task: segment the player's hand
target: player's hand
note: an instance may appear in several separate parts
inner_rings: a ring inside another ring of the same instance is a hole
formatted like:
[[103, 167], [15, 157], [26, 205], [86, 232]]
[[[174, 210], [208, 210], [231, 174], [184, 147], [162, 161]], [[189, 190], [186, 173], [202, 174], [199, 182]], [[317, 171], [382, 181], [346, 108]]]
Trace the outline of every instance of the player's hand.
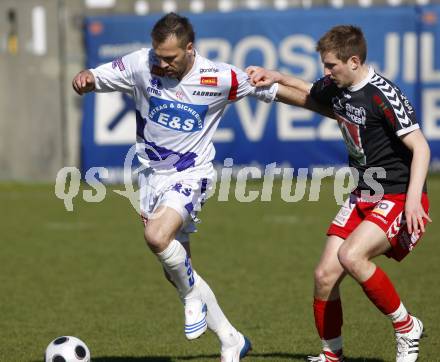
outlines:
[[269, 86], [273, 84], [278, 82], [281, 78], [281, 74], [276, 71], [268, 70], [264, 68], [256, 66], [250, 66], [246, 68], [246, 73], [248, 74], [251, 85], [258, 87]]
[[73, 89], [80, 95], [84, 94], [85, 93], [93, 91], [95, 88], [95, 79], [91, 71], [87, 70], [82, 70], [84, 71], [79, 72], [74, 78], [72, 82]]
[[409, 234], [415, 233], [418, 234], [421, 232], [424, 233], [425, 231], [425, 220], [432, 222], [431, 218], [429, 216], [425, 211], [420, 201], [418, 200], [414, 201], [409, 198], [408, 197], [405, 206], [405, 216], [408, 230]]

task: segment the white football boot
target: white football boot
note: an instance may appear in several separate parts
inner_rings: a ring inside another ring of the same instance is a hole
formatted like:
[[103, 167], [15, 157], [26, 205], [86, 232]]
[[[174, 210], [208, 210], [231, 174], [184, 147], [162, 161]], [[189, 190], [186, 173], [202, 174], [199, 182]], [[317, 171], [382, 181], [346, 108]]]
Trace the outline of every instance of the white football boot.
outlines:
[[195, 298], [185, 301], [184, 309], [185, 315], [185, 325], [184, 329], [185, 335], [188, 340], [198, 339], [207, 329], [207, 320], [206, 322], [207, 306], [199, 298]]
[[413, 316], [411, 316], [413, 322], [413, 326], [412, 330], [406, 333], [396, 333], [397, 352], [396, 357], [396, 362], [414, 362], [418, 359], [419, 351], [419, 341], [423, 334], [423, 324], [420, 320]]
[[244, 336], [239, 332], [239, 342], [235, 345], [231, 347], [227, 348], [221, 348], [221, 362], [238, 362], [245, 357], [252, 348], [251, 343], [248, 338]]

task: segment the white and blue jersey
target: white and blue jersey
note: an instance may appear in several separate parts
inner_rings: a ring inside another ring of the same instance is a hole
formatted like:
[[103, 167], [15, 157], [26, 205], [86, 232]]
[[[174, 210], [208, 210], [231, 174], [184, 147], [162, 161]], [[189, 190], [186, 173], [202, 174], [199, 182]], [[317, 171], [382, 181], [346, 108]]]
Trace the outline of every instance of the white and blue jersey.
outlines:
[[95, 78], [97, 92], [119, 91], [130, 94], [134, 97], [136, 108], [137, 136], [137, 154], [140, 162], [156, 173], [170, 173], [208, 164], [213, 160], [215, 153], [212, 139], [221, 117], [227, 105], [248, 95], [252, 95], [266, 102], [272, 102], [278, 89], [276, 84], [269, 88], [255, 88], [248, 83], [248, 77], [246, 73], [229, 64], [213, 62], [197, 54], [191, 70], [180, 80], [161, 76], [158, 60], [153, 49], [142, 49], [91, 70]]

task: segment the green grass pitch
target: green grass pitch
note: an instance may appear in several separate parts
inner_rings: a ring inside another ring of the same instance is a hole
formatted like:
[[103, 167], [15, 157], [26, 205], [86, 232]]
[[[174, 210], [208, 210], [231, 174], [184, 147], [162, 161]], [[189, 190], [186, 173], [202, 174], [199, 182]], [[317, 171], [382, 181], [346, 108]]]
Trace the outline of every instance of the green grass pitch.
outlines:
[[[84, 340], [91, 350], [93, 362], [207, 362], [219, 360], [219, 344], [211, 332], [196, 341], [186, 341], [183, 332], [183, 311], [174, 289], [164, 280], [158, 261], [145, 247], [140, 219], [127, 200], [108, 189], [105, 201], [96, 204], [83, 202], [80, 195], [74, 200], [74, 212], [65, 211], [63, 202], [54, 196], [54, 185], [32, 185], [0, 184], [1, 217], [0, 222], [0, 362], [42, 361], [45, 348], [52, 339], [61, 335], [74, 335]], [[279, 186], [274, 190], [271, 202], [240, 203], [234, 200], [232, 188], [229, 202], [209, 200], [200, 216], [202, 221], [192, 243], [194, 267], [212, 287], [231, 322], [251, 339], [254, 349], [245, 361], [304, 361], [306, 356], [319, 351], [320, 344], [315, 332], [312, 307], [313, 271], [324, 242], [326, 228], [338, 209], [332, 195], [333, 183], [329, 181], [324, 183], [319, 202], [287, 203], [281, 200]], [[429, 336], [421, 341], [420, 361], [439, 361], [440, 339], [440, 240], [440, 215], [436, 206], [440, 204], [440, 178], [431, 176], [429, 184], [432, 223], [422, 241], [412, 254], [400, 264], [383, 257], [376, 260], [389, 274], [408, 309], [423, 320]], [[357, 284], [347, 278], [342, 287], [344, 314], [344, 344], [348, 361], [382, 362], [395, 360], [395, 346], [390, 322], [368, 301]], [[261, 190], [261, 183], [252, 183], [250, 189]]]

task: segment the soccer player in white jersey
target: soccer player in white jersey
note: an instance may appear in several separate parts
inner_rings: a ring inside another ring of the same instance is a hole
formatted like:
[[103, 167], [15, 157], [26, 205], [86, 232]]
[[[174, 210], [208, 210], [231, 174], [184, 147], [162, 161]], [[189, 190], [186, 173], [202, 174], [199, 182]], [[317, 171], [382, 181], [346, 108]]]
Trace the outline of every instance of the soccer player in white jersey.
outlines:
[[[425, 182], [428, 169], [430, 154], [429, 146], [421, 131], [412, 105], [398, 87], [366, 64], [367, 44], [361, 29], [350, 25], [339, 25], [329, 30], [318, 42], [317, 46], [324, 68], [325, 76], [312, 85], [294, 77], [256, 67], [248, 67], [252, 82], [266, 86], [278, 81], [281, 85], [277, 97], [283, 102], [316, 110], [316, 105], [329, 108], [338, 122], [349, 153], [349, 163], [359, 176], [358, 186], [351, 194], [334, 219], [327, 232], [328, 237], [320, 260], [315, 270], [314, 313], [316, 328], [322, 342], [322, 354], [308, 358], [312, 362], [342, 362], [344, 358], [342, 347], [342, 325], [343, 321], [340, 291], [340, 284], [348, 274], [358, 282], [365, 294], [380, 311], [390, 319], [395, 333], [397, 349], [396, 362], [416, 362], [419, 354], [419, 340], [423, 333], [423, 324], [419, 319], [409, 313], [386, 273], [371, 260], [382, 254], [401, 262], [414, 248], [425, 231], [425, 224], [431, 220], [428, 214], [429, 204]], [[371, 186], [373, 180], [382, 187], [383, 193], [380, 199]], [[377, 170], [370, 174], [370, 183], [367, 176], [369, 170]], [[381, 175], [376, 172], [379, 168], [385, 172]]]
[[251, 347], [250, 341], [234, 328], [222, 312], [210, 287], [192, 267], [190, 256], [189, 234], [195, 230], [196, 215], [205, 199], [214, 177], [212, 162], [215, 154], [212, 138], [226, 106], [249, 94], [270, 103], [275, 97], [277, 85], [257, 89], [249, 84], [247, 74], [231, 65], [213, 62], [199, 55], [194, 47], [194, 31], [188, 19], [171, 12], [162, 18], [155, 24], [151, 33], [153, 48], [140, 50], [93, 69], [83, 70], [73, 78], [73, 87], [77, 93], [121, 91], [133, 95], [136, 106], [137, 136], [137, 157], [145, 168], [139, 175], [141, 211], [144, 223], [144, 236], [149, 247], [157, 256], [165, 271], [167, 277], [177, 289], [184, 304], [186, 337], [191, 340], [197, 338], [209, 328], [218, 335], [221, 345], [221, 362], [237, 362], [247, 354]]

